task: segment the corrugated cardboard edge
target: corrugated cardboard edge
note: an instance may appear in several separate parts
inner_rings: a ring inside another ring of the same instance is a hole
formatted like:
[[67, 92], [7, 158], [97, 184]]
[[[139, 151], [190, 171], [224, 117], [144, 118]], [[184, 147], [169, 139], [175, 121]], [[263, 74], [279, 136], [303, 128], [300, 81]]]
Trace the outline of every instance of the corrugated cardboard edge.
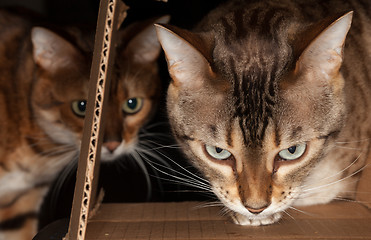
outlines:
[[371, 152], [369, 151], [367, 160], [366, 161], [361, 177], [358, 184], [357, 191], [356, 200], [360, 202], [364, 205], [371, 209]]
[[101, 0], [100, 5], [96, 31], [95, 42], [90, 78], [87, 111], [85, 118], [81, 149], [78, 166], [77, 177], [69, 227], [69, 231], [64, 239], [69, 240], [85, 239], [86, 228], [89, 215], [89, 210], [94, 207], [98, 176], [99, 170], [101, 145], [104, 131], [105, 109], [107, 104], [110, 85], [110, 80], [112, 67], [115, 56], [116, 33], [122, 22], [125, 18], [128, 7], [120, 0]]

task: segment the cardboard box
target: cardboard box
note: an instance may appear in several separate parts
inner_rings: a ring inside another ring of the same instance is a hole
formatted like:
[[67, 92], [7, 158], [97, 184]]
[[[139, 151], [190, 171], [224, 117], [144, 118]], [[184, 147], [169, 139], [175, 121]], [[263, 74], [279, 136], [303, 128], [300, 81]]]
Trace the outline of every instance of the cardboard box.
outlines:
[[85, 240], [119, 240], [123, 239], [130, 240], [144, 239], [163, 240], [181, 240], [190, 239], [194, 240], [249, 239], [371, 239], [371, 211], [361, 204], [349, 202], [336, 202], [326, 205], [322, 205], [300, 208], [304, 212], [292, 211], [276, 224], [265, 226], [253, 227], [239, 226], [232, 223], [228, 217], [221, 214], [220, 208], [214, 207], [198, 208], [203, 203], [197, 202], [183, 202], [179, 203], [156, 203], [134, 204], [106, 204], [102, 205], [97, 215], [89, 221]]
[[[356, 201], [349, 201], [335, 202], [325, 205], [312, 206], [288, 211], [280, 222], [272, 225], [256, 227], [239, 226], [232, 223], [228, 216], [223, 215], [222, 209], [218, 207], [199, 207], [203, 204], [199, 202], [124, 204], [104, 204], [99, 207], [95, 216], [89, 217], [91, 211], [96, 204], [94, 199], [99, 162], [99, 153], [104, 123], [104, 100], [105, 90], [109, 84], [109, 78], [116, 31], [125, 17], [126, 6], [119, 0], [102, 0], [100, 10], [97, 27], [96, 42], [92, 67], [90, 91], [81, 153], [79, 163], [75, 193], [68, 234], [65, 239], [107, 240], [132, 239], [206, 239], [210, 240], [217, 239], [371, 239], [371, 168], [366, 167], [363, 172], [358, 185]], [[371, 165], [371, 158], [369, 158], [367, 166]]]
[[[218, 207], [202, 207], [203, 203], [197, 202], [159, 203], [125, 204], [103, 204], [93, 218], [89, 221], [85, 240], [138, 240], [150, 239], [157, 240], [183, 240], [188, 239], [197, 240], [206, 239], [210, 240], [223, 239], [319, 239], [371, 239], [371, 194], [370, 190], [371, 176], [371, 168], [366, 167], [362, 174], [360, 182], [356, 201], [336, 201], [329, 204], [303, 207], [298, 210], [290, 210], [279, 222], [272, 225], [255, 227], [238, 226], [232, 223], [228, 216], [222, 215], [222, 209]], [[371, 162], [369, 157], [368, 166]]]

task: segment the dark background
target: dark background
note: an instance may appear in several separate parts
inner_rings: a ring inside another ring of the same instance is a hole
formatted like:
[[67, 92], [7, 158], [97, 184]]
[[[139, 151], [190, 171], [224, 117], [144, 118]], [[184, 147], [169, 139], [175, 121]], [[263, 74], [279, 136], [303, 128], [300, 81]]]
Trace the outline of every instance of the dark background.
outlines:
[[[104, 188], [105, 192], [104, 202], [128, 202], [206, 200], [212, 198], [211, 194], [200, 193], [197, 189], [172, 182], [175, 179], [154, 169], [150, 165], [146, 165], [150, 175], [153, 188], [151, 196], [147, 197], [147, 187], [143, 173], [133, 159], [128, 158], [116, 163], [102, 164], [100, 170], [99, 188]], [[130, 7], [122, 28], [136, 21], [169, 14], [171, 18], [170, 24], [185, 28], [190, 29], [208, 12], [223, 0], [206, 1], [198, 0], [170, 0], [166, 2], [143, 0], [125, 0], [126, 5]], [[70, 24], [95, 26], [99, 7], [99, 0], [0, 0], [0, 7], [19, 6], [36, 12], [53, 24]], [[47, 196], [41, 209], [40, 222], [40, 228], [58, 219], [69, 217], [72, 203], [77, 164], [73, 164], [57, 178]], [[167, 74], [166, 63], [162, 55], [159, 59], [164, 92], [157, 114], [152, 122], [166, 122], [151, 131], [170, 134], [166, 119], [165, 104], [165, 92], [170, 78]], [[197, 172], [188, 163], [180, 152], [172, 148], [161, 149], [164, 154], [192, 172]], [[170, 145], [175, 143], [171, 137], [165, 139], [154, 137], [152, 140], [163, 145]], [[171, 167], [177, 171], [184, 172], [174, 163], [168, 161]], [[163, 171], [172, 172], [162, 168]], [[171, 179], [170, 181], [164, 179]]]

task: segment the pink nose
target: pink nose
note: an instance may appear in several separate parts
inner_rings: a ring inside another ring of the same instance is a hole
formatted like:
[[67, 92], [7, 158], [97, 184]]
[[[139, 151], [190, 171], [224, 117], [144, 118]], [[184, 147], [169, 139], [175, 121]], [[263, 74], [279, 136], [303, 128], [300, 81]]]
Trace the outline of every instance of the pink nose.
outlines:
[[122, 143], [115, 141], [109, 141], [111, 142], [106, 142], [102, 145], [105, 146], [111, 153]]
[[245, 206], [248, 211], [254, 214], [258, 214], [265, 210], [268, 206], [269, 205], [265, 206], [264, 206], [260, 208], [254, 208], [246, 206]]

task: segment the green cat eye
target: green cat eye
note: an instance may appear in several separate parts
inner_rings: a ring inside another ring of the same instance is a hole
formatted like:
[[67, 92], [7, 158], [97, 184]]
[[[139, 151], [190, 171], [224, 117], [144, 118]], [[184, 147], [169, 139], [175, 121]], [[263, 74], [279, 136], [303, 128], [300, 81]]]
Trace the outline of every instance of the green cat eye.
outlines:
[[71, 106], [73, 111], [76, 115], [80, 117], [84, 117], [86, 112], [87, 101], [85, 100], [79, 100], [72, 102]]
[[291, 160], [295, 160], [299, 158], [305, 153], [306, 147], [306, 143], [302, 143], [302, 144], [295, 145], [288, 148], [280, 151], [279, 154], [278, 154], [281, 159], [289, 161]]
[[128, 114], [134, 114], [140, 111], [143, 105], [143, 99], [138, 97], [136, 98], [131, 98], [124, 102], [123, 107], [122, 107], [124, 112]]
[[219, 160], [225, 160], [229, 158], [232, 154], [228, 151], [224, 149], [218, 147], [207, 145], [206, 144], [205, 148], [208, 154], [212, 157]]

